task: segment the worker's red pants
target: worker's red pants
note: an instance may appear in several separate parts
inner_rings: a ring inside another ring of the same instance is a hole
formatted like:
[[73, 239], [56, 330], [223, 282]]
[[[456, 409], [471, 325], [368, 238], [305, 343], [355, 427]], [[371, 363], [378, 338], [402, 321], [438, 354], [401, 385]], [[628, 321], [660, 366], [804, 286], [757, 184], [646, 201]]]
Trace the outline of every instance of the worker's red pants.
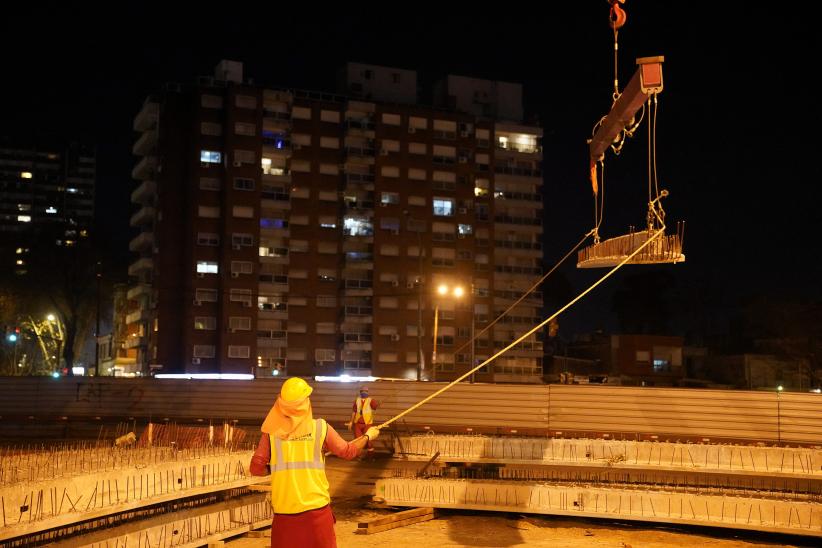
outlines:
[[[360, 438], [358, 437], [364, 436], [370, 426], [363, 423], [356, 423], [354, 426], [354, 432], [355, 438]], [[367, 443], [367, 447], [368, 451], [374, 451], [373, 443], [369, 440]]]
[[337, 548], [334, 528], [335, 518], [329, 504], [325, 507], [296, 514], [275, 514], [272, 521], [271, 534], [271, 548]]

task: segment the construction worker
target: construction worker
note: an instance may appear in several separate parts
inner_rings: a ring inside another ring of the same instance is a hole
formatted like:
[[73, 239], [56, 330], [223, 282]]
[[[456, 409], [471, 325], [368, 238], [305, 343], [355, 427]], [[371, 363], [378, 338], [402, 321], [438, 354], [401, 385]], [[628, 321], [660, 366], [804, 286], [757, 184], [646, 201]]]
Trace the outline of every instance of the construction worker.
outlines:
[[[353, 404], [351, 421], [348, 426], [354, 434], [355, 438], [358, 438], [366, 433], [373, 423], [373, 413], [377, 408], [379, 404], [377, 401], [369, 397], [369, 390], [367, 386], [360, 386], [359, 393]], [[367, 444], [367, 448], [368, 456], [373, 456], [374, 448], [370, 439]]]
[[352, 460], [361, 452], [367, 442], [377, 438], [380, 429], [372, 427], [368, 429], [362, 438], [347, 443], [324, 419], [314, 419], [309, 396], [313, 390], [304, 379], [293, 377], [283, 383], [280, 394], [261, 427], [263, 433], [250, 465], [250, 474], [260, 476], [271, 474], [272, 484], [271, 502], [274, 510], [271, 535], [271, 547], [327, 548], [336, 546], [334, 527], [335, 519], [330, 506], [329, 484], [325, 472], [325, 450], [343, 459]]

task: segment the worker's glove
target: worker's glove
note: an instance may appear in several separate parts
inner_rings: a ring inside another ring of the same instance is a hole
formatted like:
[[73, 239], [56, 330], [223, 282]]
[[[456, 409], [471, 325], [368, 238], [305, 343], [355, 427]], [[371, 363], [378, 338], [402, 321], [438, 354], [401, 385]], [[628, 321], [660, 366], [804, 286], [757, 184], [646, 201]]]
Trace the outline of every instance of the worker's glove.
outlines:
[[370, 442], [376, 440], [379, 435], [380, 431], [378, 428], [374, 427], [370, 427], [367, 431], [365, 435], [369, 438]]

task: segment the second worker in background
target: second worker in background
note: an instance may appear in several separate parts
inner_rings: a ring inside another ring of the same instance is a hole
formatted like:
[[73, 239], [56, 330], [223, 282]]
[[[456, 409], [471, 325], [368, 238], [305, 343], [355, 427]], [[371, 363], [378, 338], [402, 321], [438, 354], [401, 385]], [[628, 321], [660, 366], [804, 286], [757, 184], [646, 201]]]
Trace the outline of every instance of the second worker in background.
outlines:
[[[355, 438], [362, 437], [373, 424], [374, 412], [378, 407], [379, 403], [369, 396], [369, 390], [367, 386], [361, 386], [359, 390], [359, 395], [355, 400], [352, 409], [352, 415], [350, 427], [354, 434]], [[366, 458], [373, 458], [374, 450], [373, 445], [369, 439], [367, 446], [367, 453]]]

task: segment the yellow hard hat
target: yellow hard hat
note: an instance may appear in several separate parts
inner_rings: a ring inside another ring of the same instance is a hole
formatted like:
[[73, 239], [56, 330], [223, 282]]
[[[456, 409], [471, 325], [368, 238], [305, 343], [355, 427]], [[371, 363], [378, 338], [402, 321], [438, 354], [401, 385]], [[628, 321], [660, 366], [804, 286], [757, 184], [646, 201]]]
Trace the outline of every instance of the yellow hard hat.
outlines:
[[313, 389], [304, 379], [297, 377], [291, 377], [284, 382], [281, 388], [280, 397], [287, 402], [298, 402], [308, 397], [312, 393]]

